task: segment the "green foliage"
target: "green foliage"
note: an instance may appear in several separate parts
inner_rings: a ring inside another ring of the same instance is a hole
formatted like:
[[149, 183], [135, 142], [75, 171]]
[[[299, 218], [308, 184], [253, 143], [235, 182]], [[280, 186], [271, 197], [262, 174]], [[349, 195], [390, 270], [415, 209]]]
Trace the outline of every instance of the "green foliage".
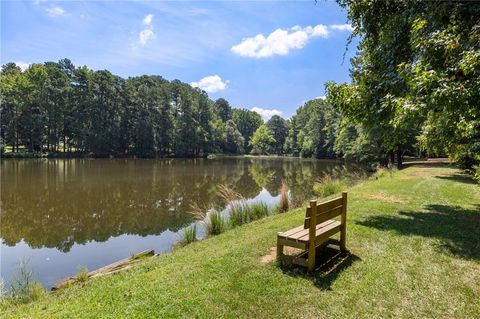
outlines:
[[276, 154], [284, 154], [284, 146], [286, 138], [288, 135], [289, 128], [288, 127], [288, 122], [279, 116], [278, 115], [274, 115], [264, 124], [270, 131], [275, 141], [276, 142], [272, 144], [271, 151]]
[[242, 134], [244, 141], [244, 147], [245, 151], [250, 152], [251, 148], [249, 145], [250, 140], [255, 131], [264, 123], [261, 117], [258, 113], [245, 109], [233, 109], [233, 120], [236, 124], [238, 131]]
[[472, 167], [473, 176], [476, 181], [480, 184], [480, 165], [476, 165]]
[[337, 155], [334, 149], [335, 142], [339, 135], [341, 115], [322, 99], [315, 99], [305, 103], [305, 105], [297, 109], [296, 113], [292, 118], [287, 138], [285, 140], [285, 149], [289, 152], [296, 156], [324, 158], [333, 157]]
[[215, 111], [223, 122], [227, 122], [227, 121], [232, 119], [232, 108], [229, 104], [229, 102], [222, 98], [220, 98], [215, 101], [215, 107], [214, 105]]
[[13, 63], [5, 64], [0, 74], [0, 96], [2, 103], [0, 110], [0, 139], [16, 154], [25, 149], [29, 153], [48, 153], [71, 152], [101, 156], [115, 155], [119, 156], [134, 155], [149, 157], [162, 156], [180, 156], [184, 157], [203, 156], [211, 152], [244, 153], [246, 141], [252, 135], [248, 131], [257, 127], [259, 115], [251, 112], [237, 118], [238, 122], [232, 121], [233, 112], [227, 100], [222, 99], [212, 102], [204, 92], [178, 80], [168, 81], [159, 76], [141, 76], [124, 79], [105, 70], [94, 71], [84, 67], [75, 67], [67, 58], [58, 62], [47, 62], [43, 64], [32, 64], [24, 73]]
[[480, 95], [480, 50], [478, 22], [480, 18], [480, 7], [472, 2], [383, 1], [337, 0], [343, 7], [348, 9], [348, 15], [355, 30], [353, 34], [361, 36], [359, 49], [352, 63], [352, 84], [327, 84], [327, 100], [347, 118], [349, 124], [360, 125], [356, 129], [370, 140], [372, 129], [375, 133], [372, 140], [392, 160], [394, 152], [400, 165], [402, 154], [418, 151], [429, 156], [440, 156], [447, 154], [453, 159], [468, 167], [478, 162], [476, 156], [480, 151], [480, 130], [478, 106]]
[[252, 148], [252, 154], [256, 154], [261, 155], [268, 154], [275, 142], [276, 142], [271, 132], [266, 125], [262, 124], [255, 132], [252, 137], [249, 144]]

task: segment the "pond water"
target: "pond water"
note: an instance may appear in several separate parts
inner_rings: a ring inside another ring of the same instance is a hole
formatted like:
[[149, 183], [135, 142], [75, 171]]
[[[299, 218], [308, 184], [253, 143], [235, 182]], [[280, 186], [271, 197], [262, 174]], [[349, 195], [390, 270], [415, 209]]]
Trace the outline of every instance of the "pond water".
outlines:
[[154, 249], [156, 253], [168, 252], [179, 238], [179, 230], [193, 222], [195, 218], [189, 213], [192, 203], [210, 207], [222, 205], [217, 193], [217, 185], [224, 184], [231, 187], [245, 197], [272, 203], [278, 200], [278, 191], [282, 179], [286, 180], [290, 188], [291, 196], [301, 195], [307, 198], [312, 195], [312, 184], [322, 174], [344, 164], [340, 162], [289, 158], [234, 158], [213, 159], [30, 159], [16, 160], [10, 159], [1, 161], [1, 208], [0, 217], [1, 257], [1, 277], [7, 287], [22, 260], [28, 261], [28, 267], [34, 270], [36, 279], [48, 289], [60, 279], [76, 274], [81, 264], [92, 270], [147, 249]]

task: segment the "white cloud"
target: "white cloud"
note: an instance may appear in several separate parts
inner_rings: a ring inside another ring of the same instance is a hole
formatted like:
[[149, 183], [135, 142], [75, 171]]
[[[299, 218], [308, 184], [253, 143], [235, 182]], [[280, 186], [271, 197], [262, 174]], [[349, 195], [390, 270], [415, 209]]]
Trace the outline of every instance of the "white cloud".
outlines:
[[319, 96], [315, 97], [315, 99], [325, 100], [326, 98], [326, 96]]
[[312, 38], [316, 37], [327, 38], [332, 31], [344, 31], [353, 32], [353, 27], [349, 24], [335, 24], [327, 26], [322, 24], [320, 24], [313, 27], [311, 26], [307, 26], [303, 28], [298, 25], [286, 30], [280, 28], [274, 31], [267, 36], [259, 34], [254, 37], [245, 38], [239, 43], [233, 46], [230, 50], [236, 54], [245, 57], [263, 58], [278, 55], [282, 56], [288, 54], [293, 49], [302, 49], [308, 42]]
[[31, 63], [19, 61], [14, 63], [23, 71], [27, 70], [30, 64]]
[[152, 24], [153, 18], [153, 14], [147, 14], [149, 15], [145, 16], [142, 22], [143, 25], [150, 26]]
[[299, 26], [295, 26], [288, 30], [285, 30], [280, 28], [272, 32], [266, 38], [263, 34], [259, 34], [254, 37], [245, 38], [238, 44], [232, 47], [231, 51], [241, 56], [259, 58], [270, 57], [274, 55], [287, 55], [291, 49], [300, 49], [304, 47], [310, 38], [315, 37], [328, 37], [329, 32], [327, 26], [321, 24], [314, 27], [308, 26], [303, 28]]
[[62, 7], [58, 6], [52, 6], [46, 9], [46, 10], [49, 15], [49, 16], [54, 17], [61, 16], [65, 15], [65, 11]]
[[229, 82], [228, 80], [224, 81], [222, 80], [220, 76], [216, 75], [210, 75], [212, 76], [207, 76], [201, 79], [200, 81], [196, 82], [192, 82], [189, 84], [193, 87], [197, 87], [207, 92], [208, 93], [213, 93], [226, 89]]
[[282, 115], [282, 111], [275, 109], [265, 109], [257, 107], [254, 107], [250, 110], [257, 113], [261, 116], [264, 121], [268, 121], [272, 116], [277, 115], [281, 116]]
[[142, 21], [142, 23], [145, 27], [144, 29], [140, 31], [139, 36], [139, 43], [143, 45], [146, 45], [147, 43], [155, 38], [155, 35], [153, 26], [152, 21], [153, 23], [153, 14], [147, 14]]
[[154, 34], [153, 30], [147, 29], [145, 29], [141, 31], [139, 35], [139, 40], [140, 44], [144, 45], [149, 41], [155, 38], [155, 34]]
[[347, 31], [352, 32], [354, 30], [352, 26], [349, 24], [333, 24], [335, 25], [330, 25], [329, 29], [340, 31]]

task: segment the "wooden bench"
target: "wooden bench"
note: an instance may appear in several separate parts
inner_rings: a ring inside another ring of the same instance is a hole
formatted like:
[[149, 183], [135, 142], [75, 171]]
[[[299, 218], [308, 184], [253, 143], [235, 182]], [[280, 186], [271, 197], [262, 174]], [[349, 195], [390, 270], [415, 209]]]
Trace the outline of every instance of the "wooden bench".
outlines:
[[[342, 251], [345, 251], [346, 227], [347, 199], [347, 192], [343, 192], [341, 197], [330, 200], [317, 204], [316, 200], [310, 201], [310, 205], [306, 210], [304, 225], [289, 230], [285, 232], [278, 233], [277, 240], [277, 258], [282, 262], [286, 257], [283, 252], [284, 245], [304, 250], [304, 252], [292, 258], [291, 262], [307, 267], [309, 271], [315, 270], [315, 257], [317, 248], [331, 243], [339, 246]], [[330, 238], [340, 231], [340, 240]], [[333, 218], [340, 216], [340, 221]]]

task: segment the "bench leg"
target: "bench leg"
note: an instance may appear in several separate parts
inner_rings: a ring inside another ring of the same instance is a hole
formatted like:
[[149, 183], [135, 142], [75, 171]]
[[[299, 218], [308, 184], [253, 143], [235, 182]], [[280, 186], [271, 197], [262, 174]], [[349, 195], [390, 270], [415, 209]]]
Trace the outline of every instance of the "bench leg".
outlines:
[[310, 272], [315, 270], [316, 253], [316, 249], [315, 245], [310, 244], [308, 251], [307, 266], [308, 264], [308, 271], [310, 271]]
[[283, 251], [284, 245], [278, 244], [277, 242], [277, 260], [281, 262], [283, 257]]
[[342, 251], [346, 251], [346, 230], [345, 226], [342, 226], [340, 234], [340, 250]]

